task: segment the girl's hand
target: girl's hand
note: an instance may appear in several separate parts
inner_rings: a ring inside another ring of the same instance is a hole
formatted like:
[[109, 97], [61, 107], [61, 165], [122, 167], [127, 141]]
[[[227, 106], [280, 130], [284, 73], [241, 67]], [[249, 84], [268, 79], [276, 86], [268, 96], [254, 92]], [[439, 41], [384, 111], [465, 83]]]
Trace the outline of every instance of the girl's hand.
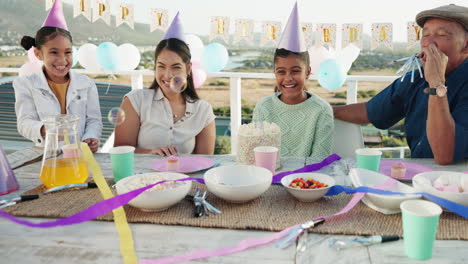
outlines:
[[87, 143], [91, 151], [94, 153], [98, 150], [99, 144], [99, 140], [94, 138], [88, 138], [82, 141], [85, 143]]
[[150, 154], [153, 154], [162, 156], [166, 156], [177, 155], [177, 148], [174, 146], [169, 146], [165, 147], [162, 147], [151, 150]]

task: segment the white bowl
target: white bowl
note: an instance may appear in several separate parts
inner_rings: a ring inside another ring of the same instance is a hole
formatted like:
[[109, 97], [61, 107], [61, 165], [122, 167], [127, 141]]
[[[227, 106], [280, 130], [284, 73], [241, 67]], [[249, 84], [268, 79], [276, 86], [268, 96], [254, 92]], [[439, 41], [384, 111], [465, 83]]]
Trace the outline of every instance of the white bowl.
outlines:
[[[317, 200], [324, 196], [333, 185], [335, 185], [335, 180], [331, 177], [327, 175], [319, 173], [299, 173], [295, 174], [291, 174], [286, 176], [281, 179], [282, 184], [292, 196], [303, 202], [312, 202]], [[327, 187], [324, 187], [316, 189], [300, 189], [294, 188], [289, 186], [294, 179], [302, 177], [305, 181], [307, 178], [311, 178], [320, 182], [327, 184]]]
[[355, 168], [350, 170], [349, 175], [351, 179], [353, 186], [358, 187], [363, 186], [372, 187], [376, 187], [387, 182], [388, 183], [378, 189], [396, 192], [411, 193], [404, 195], [383, 195], [367, 193], [362, 200], [366, 205], [375, 210], [385, 214], [395, 214], [401, 212], [400, 205], [401, 202], [408, 200], [421, 198], [420, 194], [411, 194], [417, 191], [414, 188], [409, 186], [383, 174], [365, 169]]
[[237, 203], [247, 202], [256, 198], [263, 194], [268, 189], [272, 182], [272, 173], [268, 170], [264, 168], [250, 165], [231, 165], [227, 166], [222, 166], [210, 169], [204, 175], [205, 183], [209, 191], [218, 197], [230, 202]]
[[[161, 184], [162, 190], [157, 190], [149, 189], [139, 195], [129, 202], [129, 205], [140, 209], [144, 211], [154, 212], [155, 211], [163, 211], [182, 200], [189, 192], [192, 185], [192, 181], [184, 181], [182, 182]], [[138, 174], [124, 178], [116, 183], [116, 190], [119, 195], [136, 189], [134, 184], [138, 184], [142, 177], [149, 178], [155, 177], [156, 179], [153, 183], [163, 180], [175, 180], [189, 177], [183, 174], [170, 172], [152, 172], [150, 173]], [[160, 177], [164, 179], [157, 179], [157, 177]]]
[[442, 175], [445, 175], [459, 182], [462, 178], [464, 181], [468, 181], [468, 174], [463, 173], [459, 172], [443, 171], [431, 171], [417, 174], [413, 178], [413, 185], [416, 190], [420, 192], [424, 192], [446, 199], [465, 206], [468, 206], [468, 193], [459, 193], [442, 191], [438, 190], [433, 187], [433, 182]]

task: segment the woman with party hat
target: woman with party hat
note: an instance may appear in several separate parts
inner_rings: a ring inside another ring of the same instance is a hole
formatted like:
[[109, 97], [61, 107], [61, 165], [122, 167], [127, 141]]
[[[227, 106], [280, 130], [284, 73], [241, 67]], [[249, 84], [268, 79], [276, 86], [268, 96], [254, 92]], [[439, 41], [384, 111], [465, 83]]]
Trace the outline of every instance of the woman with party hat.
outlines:
[[18, 132], [40, 146], [44, 144], [45, 128], [42, 121], [49, 115], [62, 114], [74, 114], [80, 116], [78, 131], [80, 138], [89, 145], [90, 149], [94, 152], [98, 150], [102, 127], [101, 114], [97, 89], [94, 81], [86, 76], [70, 71], [73, 63], [72, 38], [67, 26], [60, 1], [56, 0], [53, 5], [43, 25], [37, 32], [35, 38], [24, 36], [21, 41], [21, 45], [27, 50], [33, 48], [35, 54], [43, 63], [42, 71], [28, 76], [20, 77], [14, 80], [13, 85], [15, 92], [15, 109], [17, 117]]
[[333, 130], [333, 115], [331, 106], [324, 100], [318, 96], [307, 91], [306, 82], [311, 72], [310, 61], [298, 15], [297, 2], [291, 14], [274, 55], [274, 72], [276, 80], [275, 94], [267, 97], [258, 102], [253, 112], [253, 120], [273, 122], [281, 127], [281, 156], [295, 156], [323, 158], [331, 154]]
[[181, 154], [213, 154], [215, 142], [215, 117], [211, 105], [206, 101], [199, 99], [193, 83], [191, 56], [189, 48], [185, 41], [181, 22], [178, 12], [161, 41], [157, 46], [155, 53], [155, 78], [150, 88], [132, 91], [125, 96], [121, 105], [126, 114], [125, 122], [115, 128], [115, 137], [114, 146], [130, 145], [136, 148], [135, 153], [145, 153], [166, 156]]

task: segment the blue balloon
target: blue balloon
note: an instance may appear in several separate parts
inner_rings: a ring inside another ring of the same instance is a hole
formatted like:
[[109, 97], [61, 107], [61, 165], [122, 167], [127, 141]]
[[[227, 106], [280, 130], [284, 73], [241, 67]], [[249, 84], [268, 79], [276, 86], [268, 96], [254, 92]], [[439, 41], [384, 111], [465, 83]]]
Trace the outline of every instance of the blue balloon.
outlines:
[[76, 47], [74, 45], [72, 48], [73, 55], [72, 58], [73, 62], [72, 60], [72, 67], [76, 66], [76, 65], [78, 62], [78, 51]]
[[202, 56], [201, 61], [204, 67], [207, 72], [218, 72], [222, 70], [227, 64], [229, 59], [228, 51], [227, 50], [222, 44], [216, 43], [212, 43], [208, 45], [207, 45], [204, 50]]
[[104, 68], [108, 70], [116, 70], [119, 64], [118, 50], [118, 46], [111, 42], [105, 42], [103, 43], [102, 43], [98, 46], [96, 54], [98, 63]]
[[344, 83], [346, 79], [346, 73], [343, 71], [341, 66], [337, 63], [336, 59], [327, 59], [320, 64], [317, 71], [317, 78], [320, 85], [325, 88], [329, 90], [335, 90], [341, 87]]

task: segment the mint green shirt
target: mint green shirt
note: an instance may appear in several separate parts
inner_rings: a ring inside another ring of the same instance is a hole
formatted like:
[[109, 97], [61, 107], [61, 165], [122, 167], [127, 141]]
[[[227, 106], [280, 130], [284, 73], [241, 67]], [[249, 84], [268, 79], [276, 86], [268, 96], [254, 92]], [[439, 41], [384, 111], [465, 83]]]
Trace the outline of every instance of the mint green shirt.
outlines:
[[302, 103], [294, 105], [289, 105], [282, 102], [279, 98], [279, 92], [273, 95], [263, 98], [255, 107], [253, 115], [253, 120], [258, 121], [266, 121], [276, 123], [281, 129], [281, 155], [286, 156], [303, 157], [307, 156], [317, 158], [324, 158], [331, 154], [334, 126], [332, 109], [328, 102], [314, 94], [308, 93], [310, 97]]

